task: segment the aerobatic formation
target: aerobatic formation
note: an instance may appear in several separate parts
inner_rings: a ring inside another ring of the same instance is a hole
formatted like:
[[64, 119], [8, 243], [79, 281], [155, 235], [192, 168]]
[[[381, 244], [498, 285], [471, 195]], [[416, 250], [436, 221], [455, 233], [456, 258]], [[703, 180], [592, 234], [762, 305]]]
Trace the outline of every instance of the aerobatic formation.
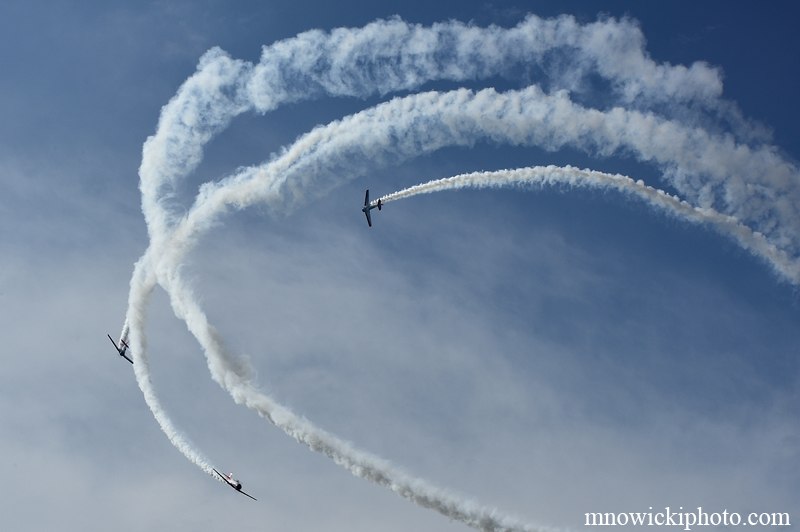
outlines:
[[[234, 399], [309, 448], [323, 454], [353, 474], [394, 491], [406, 499], [475, 528], [485, 530], [538, 530], [542, 529], [442, 490], [324, 431], [259, 390], [247, 360], [230, 352], [198, 303], [179, 268], [198, 241], [227, 211], [258, 205], [284, 213], [346, 181], [364, 176], [371, 169], [392, 165], [449, 146], [470, 146], [478, 142], [579, 150], [595, 157], [626, 156], [658, 168], [669, 194], [628, 177], [572, 167], [538, 167], [466, 174], [422, 184], [370, 202], [368, 191], [362, 209], [371, 227], [371, 210], [411, 195], [464, 187], [543, 186], [554, 184], [612, 190], [638, 198], [661, 212], [713, 228], [764, 261], [782, 281], [800, 285], [798, 213], [798, 168], [773, 146], [765, 129], [747, 120], [733, 103], [722, 98], [722, 72], [700, 61], [688, 66], [655, 63], [644, 49], [644, 36], [635, 21], [608, 18], [583, 25], [568, 15], [545, 20], [530, 14], [515, 27], [479, 27], [452, 21], [425, 27], [396, 18], [375, 21], [361, 28], [340, 28], [327, 32], [315, 30], [264, 47], [258, 64], [235, 59], [216, 47], [201, 57], [196, 71], [162, 109], [156, 132], [145, 141], [139, 174], [143, 211], [151, 244], [134, 266], [125, 323], [118, 344], [109, 335], [119, 355], [129, 360], [149, 408], [174, 446], [206, 473], [246, 495], [232, 475], [222, 474], [181, 434], [162, 407], [150, 379], [144, 320], [153, 288], [164, 288], [175, 312], [200, 344], [213, 379]], [[243, 112], [269, 113], [284, 104], [319, 98], [385, 96], [400, 91], [404, 94], [309, 131], [259, 165], [247, 167], [202, 186], [191, 206], [175, 205], [176, 187], [201, 164], [205, 145]], [[520, 89], [500, 91], [493, 88], [414, 92], [429, 81], [472, 82], [515, 75], [535, 82]], [[604, 108], [588, 107], [588, 78], [602, 80]]]

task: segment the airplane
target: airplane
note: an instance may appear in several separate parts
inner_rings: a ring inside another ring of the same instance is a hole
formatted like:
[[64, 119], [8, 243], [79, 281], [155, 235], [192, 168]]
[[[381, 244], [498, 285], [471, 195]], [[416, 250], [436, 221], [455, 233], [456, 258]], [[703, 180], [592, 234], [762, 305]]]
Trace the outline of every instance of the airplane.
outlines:
[[231, 487], [240, 493], [256, 501], [257, 499], [243, 491], [241, 482], [234, 478], [232, 474], [230, 473], [224, 475], [218, 471], [216, 469], [212, 468], [215, 473], [224, 481]]
[[127, 343], [122, 339], [120, 340], [120, 344], [122, 347], [118, 346], [117, 344], [110, 335], [107, 335], [110, 340], [114, 346], [117, 350], [119, 355], [127, 360], [133, 365], [133, 360], [127, 356], [126, 357], [126, 352], [129, 347]]
[[380, 211], [382, 207], [382, 202], [380, 198], [376, 205], [371, 205], [369, 199], [369, 191], [367, 188], [365, 196], [364, 206], [361, 211], [365, 213], [369, 227], [372, 227], [371, 217], [369, 211], [377, 207]]

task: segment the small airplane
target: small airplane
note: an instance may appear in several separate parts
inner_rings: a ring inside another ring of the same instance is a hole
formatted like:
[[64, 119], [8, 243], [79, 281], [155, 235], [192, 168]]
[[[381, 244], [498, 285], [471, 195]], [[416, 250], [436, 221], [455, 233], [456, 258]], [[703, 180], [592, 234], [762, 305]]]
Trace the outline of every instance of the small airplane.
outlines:
[[257, 499], [243, 491], [241, 482], [234, 478], [231, 473], [223, 474], [216, 470], [217, 469], [212, 468], [215, 473], [225, 482], [231, 487], [240, 493], [256, 501]]
[[361, 211], [365, 213], [369, 227], [372, 227], [371, 216], [369, 211], [377, 207], [380, 211], [382, 207], [382, 202], [380, 198], [375, 205], [371, 205], [369, 199], [369, 189], [367, 189], [365, 196], [364, 206]]
[[129, 348], [128, 344], [123, 340], [125, 339], [120, 339], [120, 345], [117, 344], [110, 335], [107, 335], [110, 340], [118, 352], [119, 355], [127, 360], [133, 365], [133, 360], [127, 356], [126, 357], [126, 352]]

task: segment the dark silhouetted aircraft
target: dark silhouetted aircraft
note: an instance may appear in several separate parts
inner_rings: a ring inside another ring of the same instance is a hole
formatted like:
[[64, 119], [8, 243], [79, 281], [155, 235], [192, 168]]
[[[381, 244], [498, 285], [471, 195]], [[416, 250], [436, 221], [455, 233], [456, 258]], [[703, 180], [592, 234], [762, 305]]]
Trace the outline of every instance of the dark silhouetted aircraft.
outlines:
[[129, 348], [128, 344], [121, 338], [119, 346], [113, 339], [110, 335], [107, 335], [117, 351], [119, 355], [127, 360], [133, 365], [133, 360], [126, 355], [126, 353]]
[[382, 201], [379, 199], [375, 205], [371, 205], [369, 199], [369, 191], [367, 188], [365, 196], [364, 206], [362, 210], [365, 214], [369, 227], [373, 227], [372, 226], [370, 211], [371, 210], [377, 207], [380, 211], [382, 206]]

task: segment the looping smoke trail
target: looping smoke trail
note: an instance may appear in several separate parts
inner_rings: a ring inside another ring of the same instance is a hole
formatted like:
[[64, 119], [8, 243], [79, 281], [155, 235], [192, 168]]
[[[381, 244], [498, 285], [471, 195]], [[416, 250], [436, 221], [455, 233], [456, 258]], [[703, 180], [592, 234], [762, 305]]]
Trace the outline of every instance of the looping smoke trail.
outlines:
[[701, 61], [688, 66], [657, 64], [647, 55], [643, 33], [634, 20], [608, 18], [582, 26], [570, 15], [545, 20], [531, 14], [513, 28], [481, 28], [452, 21], [425, 27], [396, 19], [378, 20], [360, 28], [339, 28], [327, 33], [315, 29], [264, 47], [259, 64], [232, 59], [218, 47], [210, 50], [201, 58], [196, 71], [162, 110], [156, 133], [145, 142], [140, 172], [143, 207], [152, 238], [164, 232], [174, 218], [160, 201], [173, 193], [176, 182], [193, 171], [201, 161], [203, 146], [238, 114], [253, 110], [266, 113], [288, 103], [327, 96], [363, 97], [415, 89], [432, 80], [464, 81], [499, 76], [510, 78], [538, 75], [549, 91], [564, 89], [577, 94], [585, 92], [588, 78], [598, 77], [605, 80], [614, 103], [644, 109], [659, 106], [691, 106], [693, 113], [674, 113], [690, 121], [699, 107], [720, 115], [723, 122], [741, 124], [735, 130], [738, 137], [748, 141], [760, 129], [742, 119], [734, 104], [722, 100], [722, 72]]
[[176, 271], [162, 264], [160, 282], [170, 296], [172, 306], [177, 316], [185, 321], [190, 331], [200, 343], [206, 355], [213, 379], [230, 393], [235, 401], [248, 407], [293, 438], [313, 451], [323, 454], [356, 476], [387, 488], [420, 506], [434, 510], [449, 518], [481, 530], [492, 531], [524, 531], [545, 530], [544, 528], [522, 523], [493, 509], [484, 507], [436, 487], [393, 466], [386, 460], [359, 450], [348, 443], [317, 427], [309, 421], [281, 405], [268, 395], [258, 390], [253, 383], [246, 364], [228, 352], [195, 299], [191, 290]]
[[[710, 223], [768, 261], [791, 282], [798, 283], [797, 264], [800, 247], [800, 171], [769, 143], [769, 132], [744, 118], [733, 103], [723, 100], [721, 71], [699, 61], [688, 67], [654, 63], [644, 48], [644, 36], [635, 21], [608, 19], [582, 25], [569, 15], [547, 20], [530, 15], [513, 28], [481, 28], [452, 21], [425, 27], [394, 19], [376, 21], [362, 28], [340, 28], [330, 32], [310, 31], [263, 48], [259, 64], [233, 59], [216, 47], [203, 55], [196, 71], [162, 110], [156, 132], [145, 142], [140, 170], [142, 207], [151, 243], [134, 270], [123, 338], [131, 337], [135, 374], [150, 409], [173, 444], [191, 460], [211, 475], [210, 465], [175, 427], [158, 402], [149, 377], [144, 326], [148, 301], [156, 284], [166, 289], [176, 315], [183, 319], [204, 350], [212, 377], [240, 404], [246, 405], [311, 449], [325, 454], [354, 474], [389, 488], [415, 502], [482, 530], [531, 529], [426, 484], [324, 432], [256, 389], [248, 361], [229, 353], [179, 274], [182, 261], [203, 233], [227, 210], [263, 203], [276, 210], [290, 208], [376, 166], [392, 164], [448, 146], [468, 147], [482, 141], [557, 149], [569, 146], [597, 156], [628, 155], [661, 168], [665, 180], [686, 199], [686, 203], [626, 178], [570, 169], [551, 169], [545, 182], [569, 180], [563, 173], [578, 175], [576, 186], [611, 186], [642, 197], [653, 205], [693, 221]], [[202, 186], [189, 212], [177, 204], [177, 184], [201, 164], [204, 146], [242, 112], [267, 112], [287, 103], [328, 96], [368, 96], [415, 90], [431, 80], [464, 81], [501, 76], [514, 79], [522, 68], [521, 78], [537, 78], [541, 84], [501, 93], [493, 89], [421, 93], [394, 99], [309, 132], [264, 164]], [[600, 80], [612, 108], [596, 109], [584, 105], [588, 90]], [[525, 169], [507, 175], [524, 180]]]
[[[527, 524], [434, 486], [393, 466], [387, 461], [358, 449], [325, 431], [280, 404], [268, 395], [258, 390], [252, 380], [252, 372], [247, 361], [230, 353], [198, 304], [191, 290], [180, 275], [180, 265], [195, 240], [176, 230], [169, 239], [163, 239], [164, 249], [160, 252], [154, 249], [137, 263], [129, 303], [131, 310], [125, 331], [143, 331], [143, 316], [155, 284], [159, 284], [167, 293], [176, 316], [184, 321], [203, 349], [207, 359], [212, 378], [231, 395], [235, 402], [248, 407], [293, 438], [313, 451], [324, 454], [354, 475], [389, 489], [412, 502], [477, 529], [489, 531], [542, 531], [546, 528]], [[188, 458], [214, 477], [212, 466], [186, 440], [177, 430], [161, 408], [151, 387], [144, 342], [133, 335], [135, 348], [140, 355], [135, 360], [136, 376], [152, 412], [172, 443]]]
[[620, 174], [612, 174], [569, 166], [559, 167], [550, 165], [516, 169], [467, 173], [422, 183], [384, 196], [370, 203], [375, 206], [379, 200], [384, 204], [418, 195], [467, 188], [485, 188], [562, 185], [600, 189], [610, 189], [639, 198], [654, 208], [692, 223], [706, 224], [737, 242], [741, 247], [763, 260], [788, 282], [800, 285], [800, 261], [789, 258], [784, 251], [767, 241], [763, 234], [754, 231], [741, 223], [734, 217], [722, 214], [711, 209], [695, 207], [675, 196]]
[[[242, 209], [257, 203], [269, 203], [272, 208], [289, 208], [342, 182], [366, 173], [369, 168], [394, 164], [448, 146], [471, 146], [480, 141], [559, 149], [569, 146], [597, 155], [628, 154], [663, 169], [665, 178], [693, 205], [733, 216], [794, 258], [800, 250], [800, 173], [792, 163], [781, 158], [771, 146], [751, 147], [698, 128], [688, 127], [651, 113], [615, 108], [605, 113], [576, 104], [564, 93], [547, 94], [534, 85], [521, 90], [500, 93], [493, 89], [422, 93], [397, 98], [315, 129], [302, 136], [276, 158], [262, 165], [243, 169], [224, 180], [203, 186], [189, 214], [181, 222], [181, 230], [202, 231], [229, 208]], [[748, 186], [741, 185], [746, 176]]]

